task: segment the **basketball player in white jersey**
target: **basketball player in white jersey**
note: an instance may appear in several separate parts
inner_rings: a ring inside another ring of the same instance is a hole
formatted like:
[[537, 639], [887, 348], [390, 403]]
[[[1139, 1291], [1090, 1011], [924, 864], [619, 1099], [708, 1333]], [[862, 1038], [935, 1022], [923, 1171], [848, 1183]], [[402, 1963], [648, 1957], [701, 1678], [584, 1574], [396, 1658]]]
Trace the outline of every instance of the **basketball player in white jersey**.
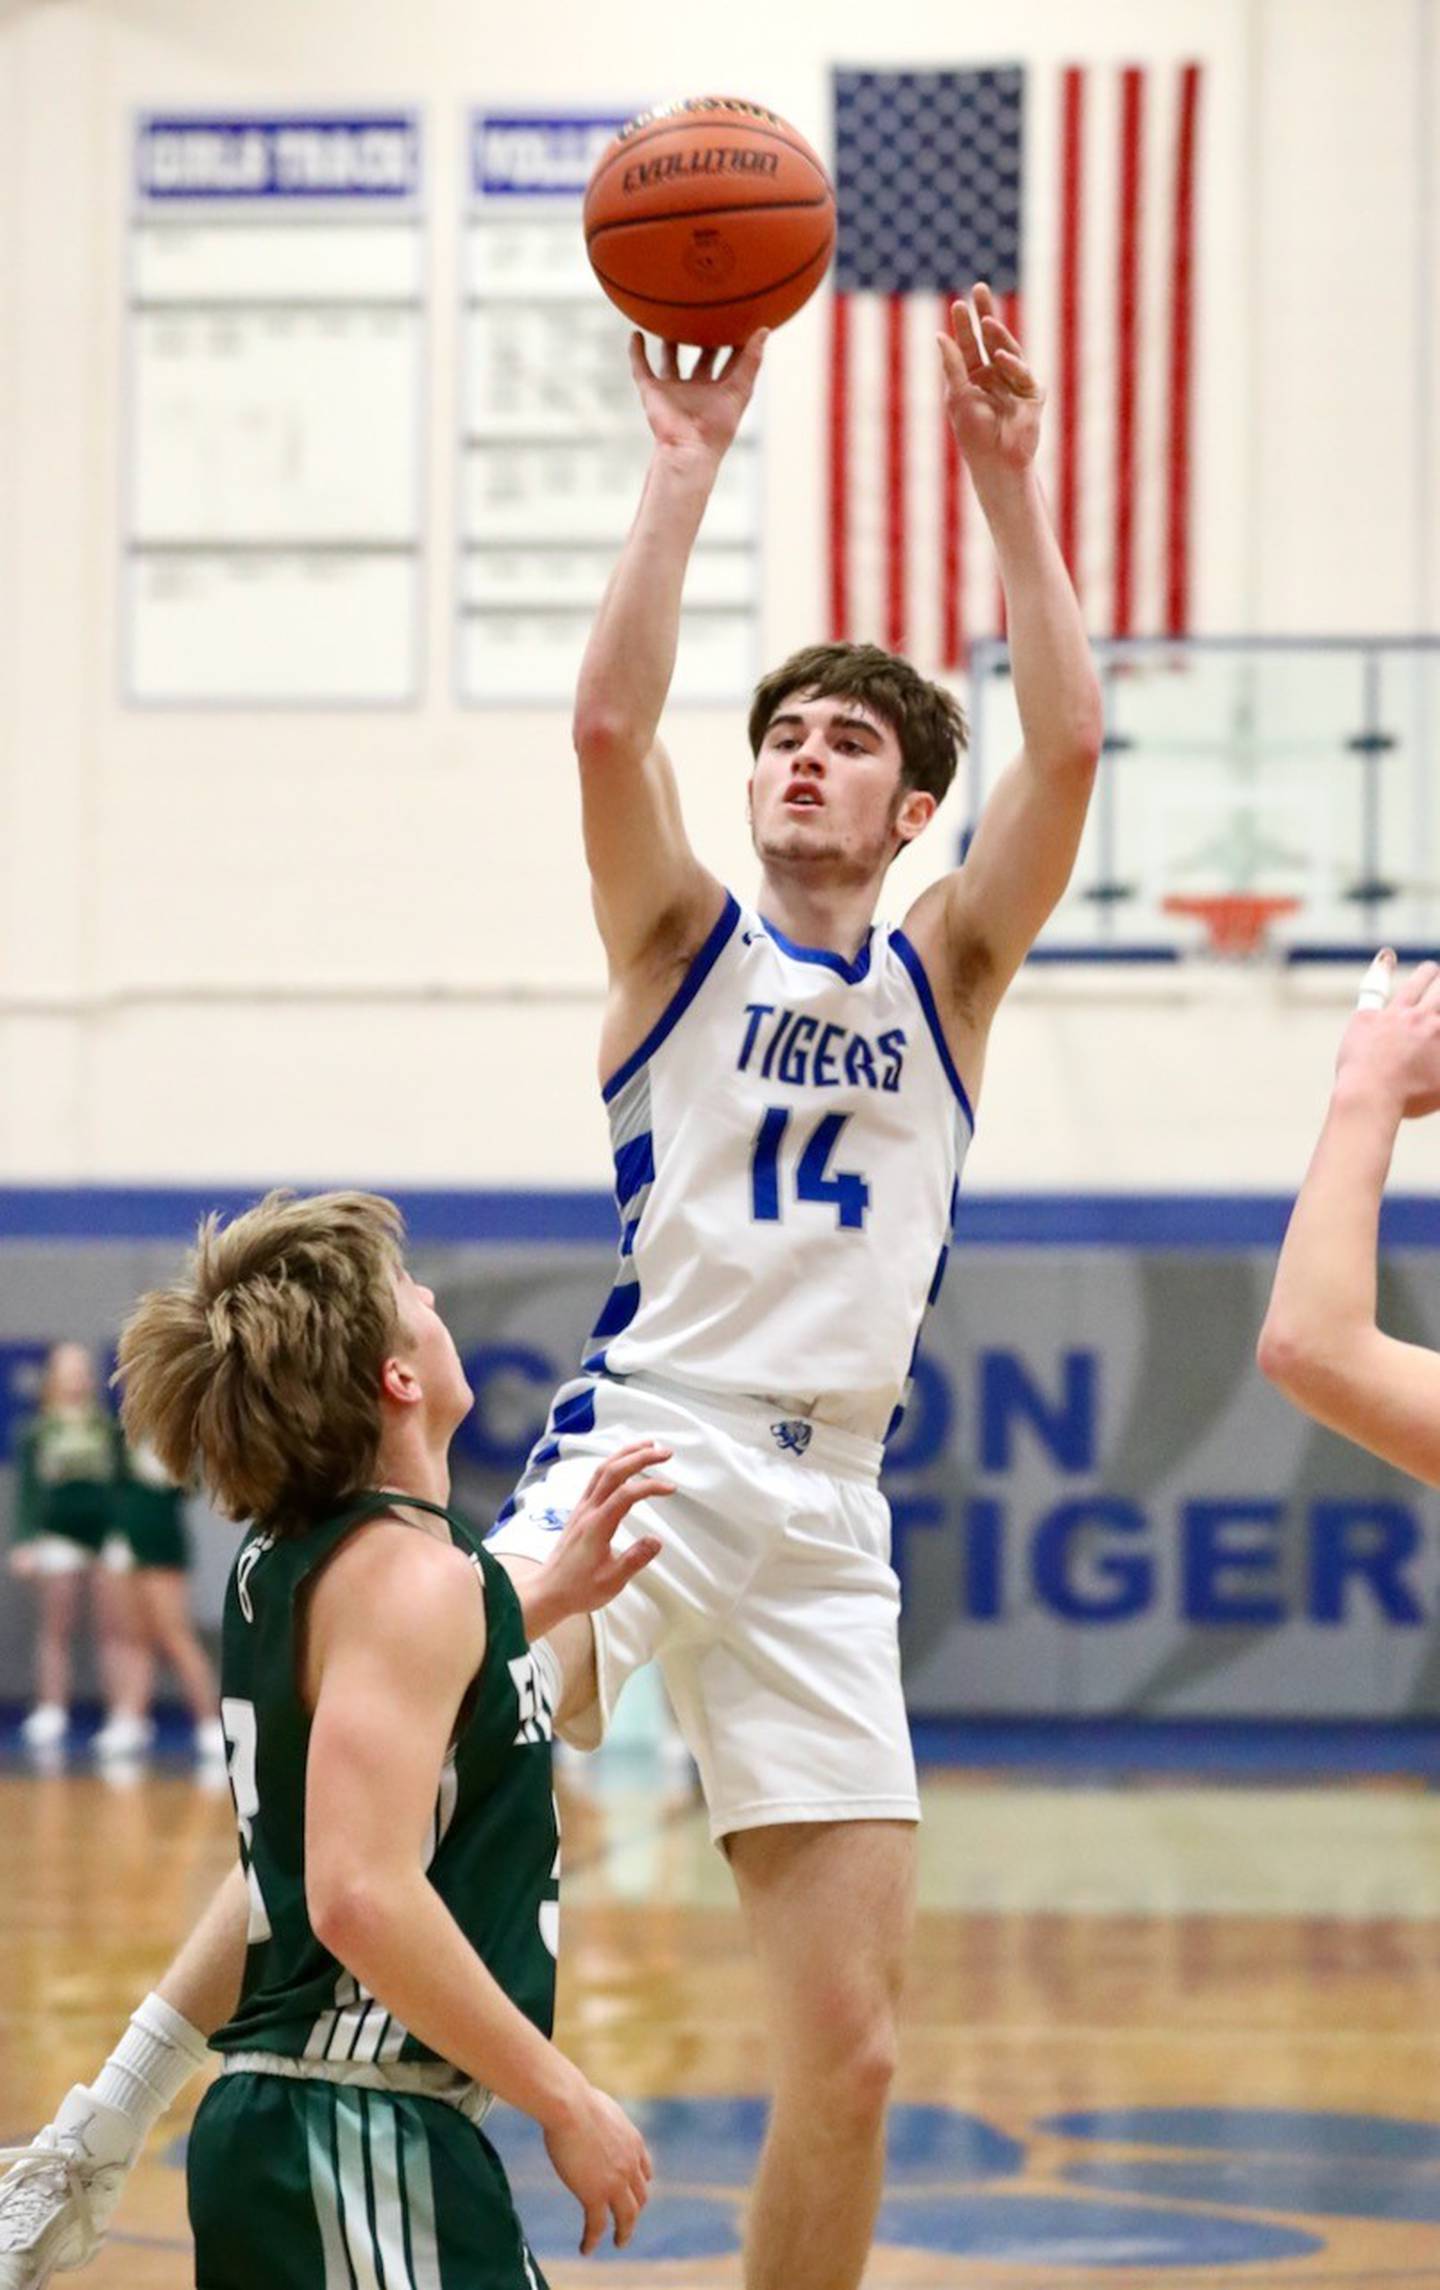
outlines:
[[[737, 1882], [755, 1951], [774, 2054], [774, 2107], [747, 2224], [747, 2290], [851, 2290], [861, 2279], [879, 2198], [898, 1999], [913, 1913], [917, 1790], [898, 1672], [898, 1594], [877, 1470], [943, 1263], [994, 1010], [1070, 877], [1102, 739], [1100, 697], [1078, 609], [1034, 476], [1043, 395], [982, 285], [942, 341], [947, 409], [999, 555], [1024, 747], [991, 794], [963, 867], [919, 895], [898, 931], [872, 925], [890, 861], [926, 828], [954, 773], [964, 726], [951, 698], [875, 647], [817, 647], [765, 680], [755, 699], [749, 801], [762, 884], [744, 907], [691, 852], [658, 726], [673, 669], [684, 573], [713, 485], [756, 382], [764, 341], [682, 380], [673, 351], [657, 377], [635, 341], [635, 378], [656, 444], [641, 506], [598, 616], [582, 671], [575, 720], [586, 843], [611, 980], [599, 1064], [612, 1122], [623, 1232], [620, 1274], [575, 1382], [565, 1388], [490, 1546], [518, 1576], [546, 1560], [598, 1461], [640, 1438], [674, 1453], [664, 1513], [640, 1503], [631, 1527], [663, 1548], [596, 1622], [594, 1702], [566, 1679], [573, 1741], [597, 1741], [625, 1677], [658, 1657]], [[244, 1937], [221, 1894], [161, 1985], [166, 2012], [134, 2021], [106, 2070], [142, 2048], [153, 2096], [107, 2178], [65, 2148], [77, 2180], [44, 2232], [88, 2257], [141, 2137], [184, 2080], [235, 1992]], [[40, 2290], [54, 2260], [14, 2273], [17, 2290]]]
[[1440, 965], [1428, 961], [1396, 985], [1396, 957], [1387, 950], [1373, 963], [1341, 1045], [1328, 1115], [1292, 1213], [1257, 1354], [1262, 1372], [1305, 1413], [1431, 1487], [1440, 1485], [1440, 1354], [1385, 1334], [1377, 1321], [1377, 1258], [1381, 1201], [1400, 1124], [1440, 1111]]
[[673, 349], [656, 375], [637, 335], [632, 368], [655, 446], [638, 513], [599, 611], [581, 672], [574, 722], [586, 847], [611, 983], [599, 1050], [623, 1231], [619, 1272], [575, 1383], [566, 1387], [490, 1546], [510, 1564], [542, 1560], [597, 1459], [627, 1439], [652, 1437], [674, 1451], [661, 1555], [596, 1622], [597, 1701], [571, 1740], [597, 1740], [626, 1676], [657, 1656], [734, 1874], [756, 1953], [774, 2056], [775, 2103], [747, 2227], [748, 2290], [843, 2290], [861, 2280], [883, 2178], [883, 2123], [914, 1893], [916, 1782], [901, 1691], [888, 1510], [876, 1487], [883, 1443], [903, 1402], [923, 1315], [939, 1284], [994, 1011], [1071, 874], [1101, 747], [1101, 700], [1080, 614], [1035, 478], [1043, 393], [982, 285], [940, 341], [948, 415], [989, 525], [1003, 580], [1023, 747], [987, 803], [963, 866], [918, 896], [898, 930], [872, 922], [891, 861], [927, 827], [956, 769], [964, 723], [951, 697], [875, 646], [816, 646], [763, 681], [752, 708], [749, 804], [761, 886], [744, 905], [691, 850], [659, 726], [674, 664], [685, 570], [719, 470], [755, 385], [764, 339], [683, 379]]

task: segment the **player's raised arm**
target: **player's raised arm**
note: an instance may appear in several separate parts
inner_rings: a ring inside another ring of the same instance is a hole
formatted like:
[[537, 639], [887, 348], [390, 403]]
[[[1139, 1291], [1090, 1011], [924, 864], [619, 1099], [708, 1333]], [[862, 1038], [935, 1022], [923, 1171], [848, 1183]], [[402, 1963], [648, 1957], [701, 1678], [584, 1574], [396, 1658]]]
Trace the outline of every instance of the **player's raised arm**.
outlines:
[[1017, 340], [1001, 322], [985, 285], [953, 307], [950, 335], [940, 337], [948, 417], [977, 492], [997, 553], [1006, 606], [1012, 671], [1024, 746], [997, 783], [979, 821], [964, 867], [923, 895], [908, 925], [959, 1034], [971, 1036], [977, 1056], [995, 1007], [1069, 881], [1091, 795], [1103, 731], [1100, 690], [1076, 597], [1046, 510], [1035, 467], [1044, 395]]
[[1381, 1199], [1400, 1122], [1440, 1110], [1440, 967], [1432, 961], [1401, 983], [1389, 1008], [1361, 1008], [1344, 1035], [1328, 1114], [1290, 1220], [1258, 1349], [1260, 1369], [1294, 1404], [1322, 1423], [1422, 1481], [1440, 1486], [1440, 1354], [1386, 1335], [1377, 1322], [1377, 1256]]
[[667, 344], [657, 375], [638, 332], [631, 342], [632, 371], [655, 445], [637, 514], [597, 614], [579, 675], [573, 733], [581, 774], [585, 842], [597, 917], [614, 977], [625, 977], [659, 951], [667, 961], [683, 961], [695, 950], [719, 913], [723, 893], [689, 848], [673, 773], [657, 734], [675, 665], [684, 575], [719, 469], [751, 397], [763, 353], [764, 334], [733, 353], [701, 352], [689, 378], [682, 378], [679, 353]]

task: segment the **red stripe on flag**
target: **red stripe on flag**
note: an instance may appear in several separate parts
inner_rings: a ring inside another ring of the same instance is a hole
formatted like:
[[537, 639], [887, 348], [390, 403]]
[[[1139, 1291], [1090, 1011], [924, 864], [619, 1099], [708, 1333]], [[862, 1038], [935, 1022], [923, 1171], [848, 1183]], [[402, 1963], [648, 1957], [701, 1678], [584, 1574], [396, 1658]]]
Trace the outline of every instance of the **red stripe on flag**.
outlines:
[[1123, 636], [1132, 633], [1134, 600], [1134, 547], [1140, 294], [1140, 210], [1144, 75], [1140, 68], [1128, 67], [1122, 74], [1119, 186], [1114, 494], [1114, 546], [1112, 635]]
[[[1001, 322], [1024, 348], [1024, 326], [1022, 297], [1018, 289], [1000, 295], [998, 299]], [[996, 586], [995, 625], [998, 636], [1003, 640], [1008, 636], [1008, 620], [1003, 587], [997, 572]]]
[[829, 535], [830, 543], [829, 620], [831, 641], [845, 641], [850, 631], [847, 461], [850, 385], [850, 303], [847, 295], [836, 292], [831, 299], [831, 340], [829, 428]]
[[1081, 356], [1083, 165], [1085, 73], [1081, 67], [1067, 67], [1062, 76], [1060, 283], [1058, 362], [1058, 540], [1078, 596], [1081, 592], [1080, 514], [1081, 504], [1079, 439], [1081, 420], [1082, 365]]
[[1191, 427], [1196, 168], [1200, 67], [1193, 63], [1183, 66], [1175, 163], [1169, 375], [1165, 625], [1168, 635], [1188, 633], [1190, 612], [1190, 571]]
[[886, 643], [892, 651], [902, 651], [906, 640], [906, 482], [907, 478], [905, 342], [906, 296], [891, 293], [885, 306], [886, 438], [885, 570], [886, 590]]
[[[948, 669], [962, 668], [966, 657], [963, 585], [963, 554], [964, 532], [963, 493], [959, 452], [942, 393], [941, 408], [942, 439], [941, 444], [942, 497], [941, 506], [941, 664]], [[948, 335], [951, 331], [950, 312], [955, 296], [941, 298], [939, 317], [940, 330]]]

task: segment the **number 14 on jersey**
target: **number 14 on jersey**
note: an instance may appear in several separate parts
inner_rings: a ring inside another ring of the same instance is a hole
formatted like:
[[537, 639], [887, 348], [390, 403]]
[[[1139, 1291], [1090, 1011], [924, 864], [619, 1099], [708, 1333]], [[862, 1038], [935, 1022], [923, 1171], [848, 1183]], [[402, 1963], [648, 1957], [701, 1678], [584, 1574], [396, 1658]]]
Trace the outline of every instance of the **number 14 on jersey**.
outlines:
[[788, 1166], [793, 1165], [796, 1201], [829, 1204], [835, 1207], [838, 1230], [862, 1230], [870, 1198], [869, 1185], [859, 1173], [843, 1171], [830, 1172], [829, 1163], [850, 1116], [833, 1113], [822, 1116], [802, 1143], [797, 1137], [786, 1150], [792, 1110], [773, 1106], [765, 1111], [751, 1150], [752, 1215], [756, 1222], [782, 1222], [782, 1193]]

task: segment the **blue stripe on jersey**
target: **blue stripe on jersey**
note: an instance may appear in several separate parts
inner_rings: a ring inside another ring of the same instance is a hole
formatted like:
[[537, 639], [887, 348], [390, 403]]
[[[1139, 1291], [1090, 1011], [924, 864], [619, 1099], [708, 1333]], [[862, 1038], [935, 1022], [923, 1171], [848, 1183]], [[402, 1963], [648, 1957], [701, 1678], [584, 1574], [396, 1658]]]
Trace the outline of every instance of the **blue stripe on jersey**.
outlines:
[[700, 990], [738, 924], [741, 910], [733, 894], [727, 891], [724, 907], [709, 936], [691, 963], [679, 988], [660, 1018], [638, 1047], [603, 1086], [603, 1099], [607, 1105], [632, 1076], [647, 1062], [668, 1036]]
[[607, 1340], [627, 1328], [635, 1317], [639, 1307], [641, 1290], [638, 1280], [615, 1285], [591, 1333], [592, 1341], [596, 1339]]
[[943, 1068], [973, 1135], [975, 1124], [973, 1109], [963, 1083], [955, 1067], [942, 1027], [930, 982], [918, 953], [903, 931], [896, 929], [890, 932], [890, 942], [909, 973]]
[[[952, 1247], [958, 1238], [957, 1230], [960, 1202], [958, 1178], [952, 1186], [949, 1208], [949, 1219], [947, 1239], [940, 1249], [926, 1304], [927, 1315], [937, 1302], [942, 1289]], [[917, 1332], [907, 1372], [906, 1381], [885, 1432], [883, 1444], [887, 1444], [897, 1431], [905, 1415], [920, 1351], [924, 1322]]]
[[499, 1511], [492, 1534], [518, 1513], [525, 1490], [562, 1456], [566, 1439], [585, 1435], [595, 1428], [595, 1390], [593, 1385], [577, 1379], [562, 1387], [555, 1397], [541, 1438], [531, 1450], [516, 1489]]
[[617, 1204], [623, 1209], [641, 1189], [654, 1182], [655, 1172], [652, 1132], [647, 1130], [621, 1146], [615, 1155], [616, 1187]]
[[558, 1395], [550, 1416], [548, 1430], [556, 1436], [575, 1435], [592, 1431], [595, 1425], [595, 1395], [593, 1387], [587, 1387], [568, 1396]]
[[622, 1260], [633, 1256], [635, 1240], [641, 1219], [637, 1217], [627, 1221], [623, 1227], [620, 1249]]
[[826, 967], [851, 984], [858, 984], [868, 975], [871, 962], [873, 931], [869, 933], [859, 953], [851, 962], [832, 950], [806, 947], [792, 941], [762, 915], [760, 919], [767, 936], [793, 959]]

